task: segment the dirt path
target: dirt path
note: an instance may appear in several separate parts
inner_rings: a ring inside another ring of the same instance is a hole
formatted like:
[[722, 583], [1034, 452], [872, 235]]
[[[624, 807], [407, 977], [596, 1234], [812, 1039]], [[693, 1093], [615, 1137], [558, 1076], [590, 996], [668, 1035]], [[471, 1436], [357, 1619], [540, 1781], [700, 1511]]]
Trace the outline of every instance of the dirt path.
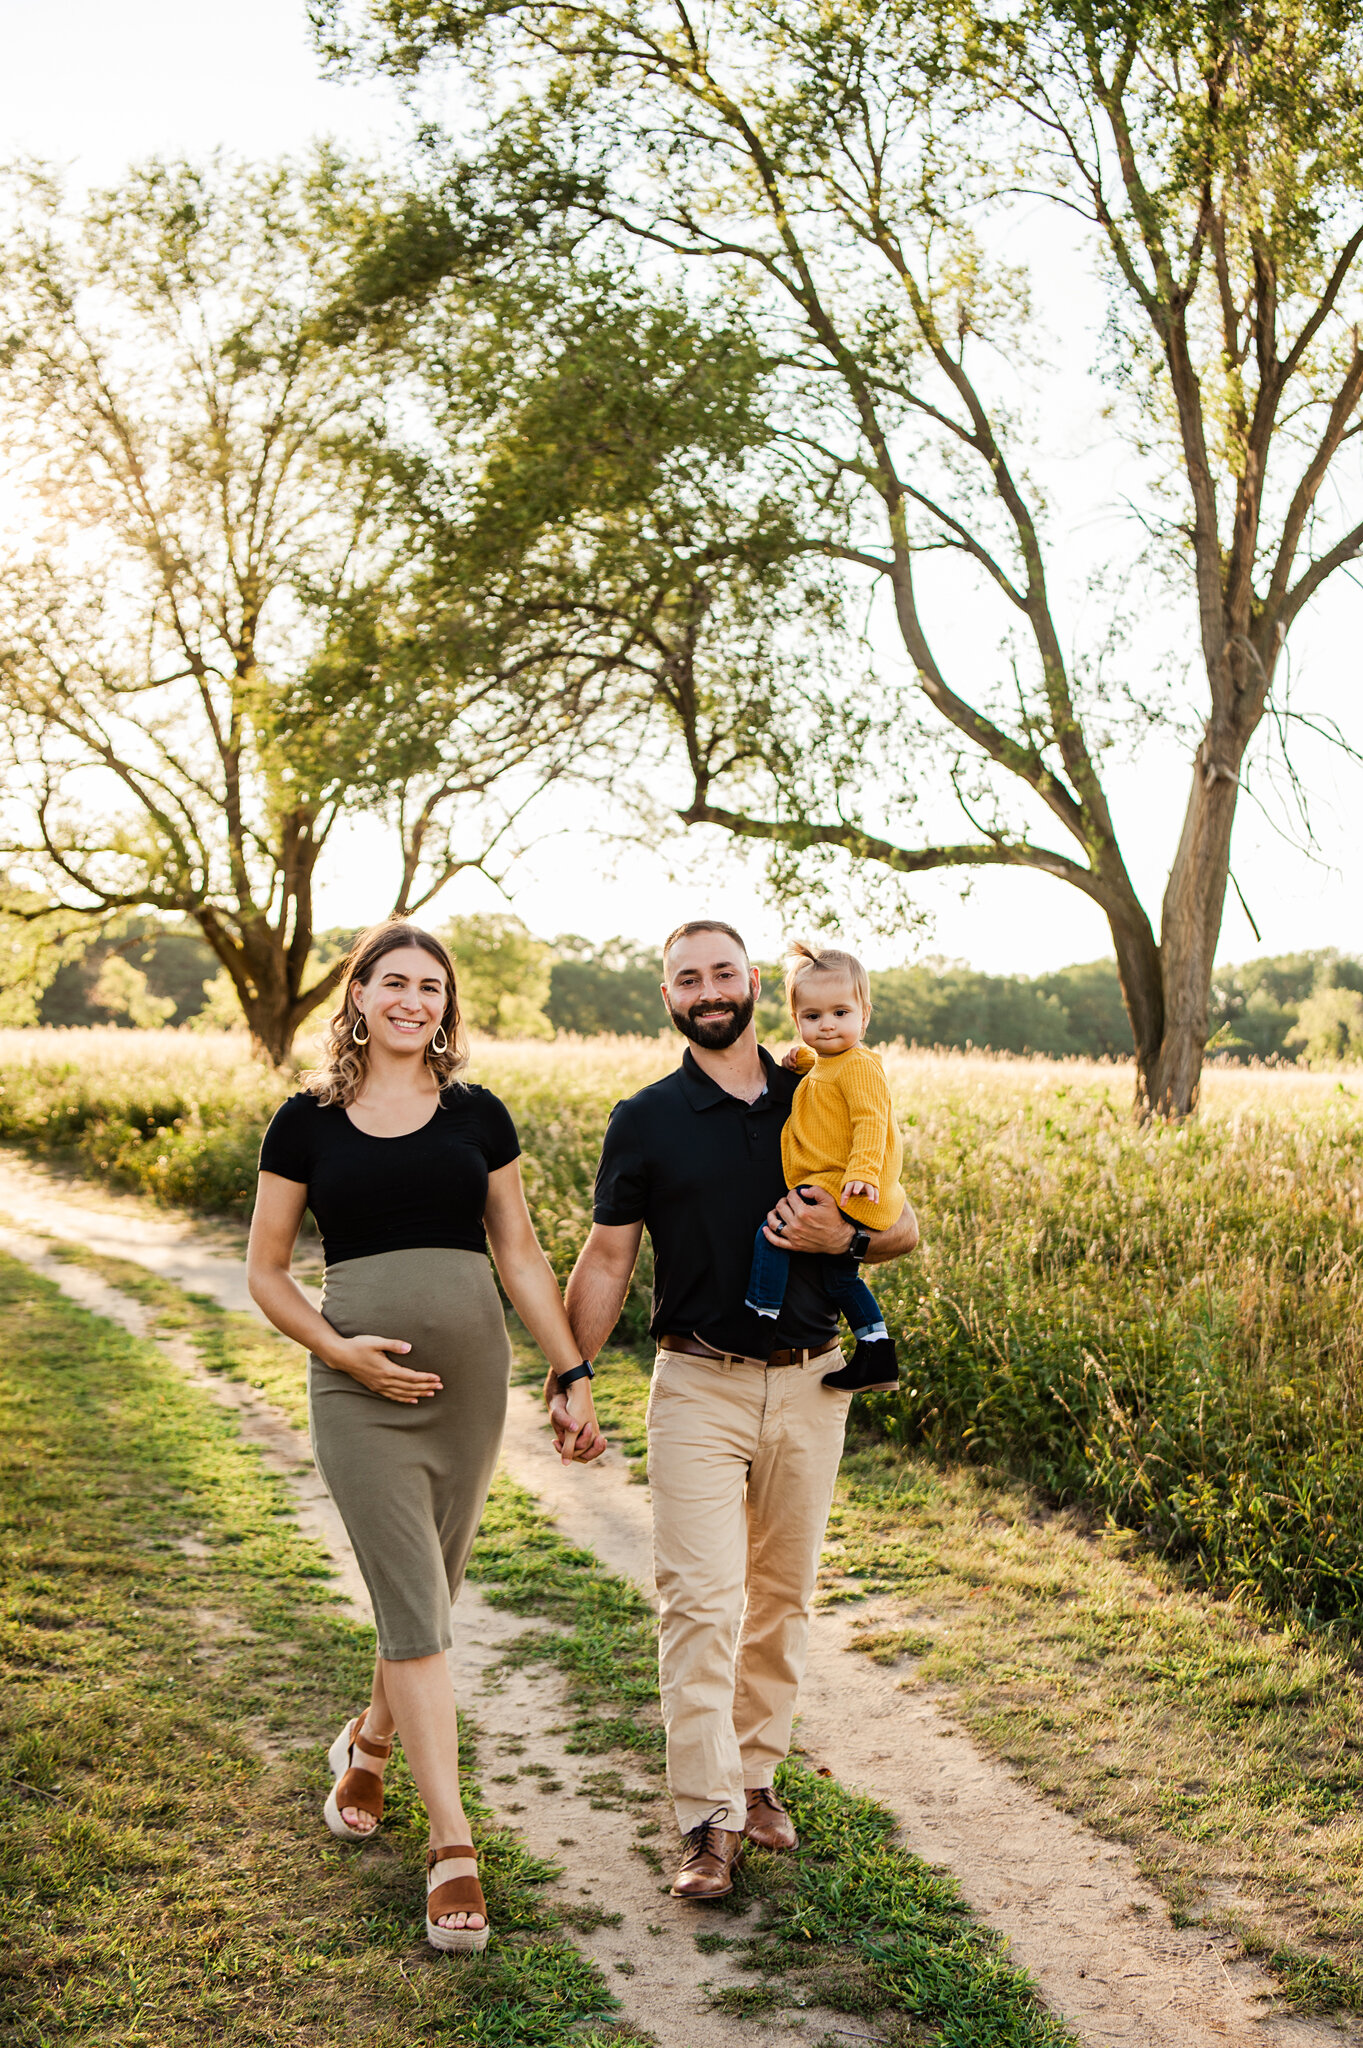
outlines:
[[[1093, 2048], [1228, 2048], [1228, 2044], [1340, 2043], [1337, 2028], [1273, 2013], [1271, 1984], [1253, 1963], [1228, 1961], [1235, 1945], [1194, 1929], [1175, 1930], [1158, 1892], [1139, 1877], [1131, 1851], [1100, 1838], [1056, 1810], [978, 1749], [937, 1699], [901, 1689], [892, 1673], [849, 1651], [850, 1623], [837, 1610], [815, 1615], [797, 1733], [801, 1748], [842, 1782], [872, 1794], [897, 1816], [906, 1846], [955, 1875], [976, 1912], [1009, 1937], [1013, 1956], [1035, 1976], [1052, 2008], [1065, 2014]], [[556, 1461], [536, 1400], [515, 1388], [502, 1459], [510, 1472], [549, 1507], [563, 1532], [652, 1595], [648, 1494], [617, 1464], [602, 1464], [600, 1483], [588, 1490]]]
[[[668, 1808], [657, 1781], [634, 1771], [604, 1770], [569, 1753], [554, 1730], [572, 1718], [553, 1667], [501, 1668], [505, 1652], [528, 1627], [519, 1618], [497, 1611], [469, 1584], [459, 1596], [457, 1642], [449, 1657], [456, 1696], [481, 1727], [482, 1788], [497, 1817], [513, 1826], [532, 1852], [561, 1867], [562, 1875], [544, 1888], [547, 1895], [584, 1922], [571, 1936], [600, 1966], [627, 2019], [664, 2048], [731, 2048], [734, 2041], [760, 2037], [763, 2048], [808, 2048], [810, 2039], [846, 2025], [842, 2016], [811, 2006], [793, 2028], [779, 2018], [747, 2023], [713, 2009], [706, 1988], [755, 1982], [725, 1953], [701, 1957], [693, 1939], [701, 1928], [696, 1909], [670, 1899], [653, 1844], [661, 1824], [668, 1850]], [[302, 1532], [330, 1552], [340, 1584], [340, 1604], [353, 1618], [370, 1623], [373, 1612], [338, 1514], [315, 1473], [307, 1438], [254, 1390], [205, 1371], [188, 1340], [153, 1335], [153, 1319], [143, 1306], [83, 1268], [53, 1258], [42, 1239], [0, 1223], [0, 1248], [52, 1281], [79, 1304], [150, 1341], [212, 1399], [234, 1411], [242, 1435], [289, 1486]], [[111, 1239], [98, 1247], [108, 1255], [136, 1258], [131, 1245]], [[61, 1237], [89, 1243], [70, 1210]], [[736, 1936], [756, 1920], [727, 1916], [723, 1931]], [[197, 1291], [207, 1292], [202, 1247], [195, 1250]], [[606, 1924], [590, 1926], [594, 1906], [606, 1914]], [[175, 1277], [158, 1259], [156, 1271]]]
[[[937, 1699], [900, 1690], [893, 1675], [846, 1651], [848, 1622], [836, 1614], [817, 1614], [798, 1733], [802, 1748], [844, 1782], [871, 1792], [897, 1816], [906, 1846], [954, 1873], [977, 1913], [1009, 1938], [1014, 1958], [1033, 1974], [1052, 2008], [1067, 2015], [1091, 2048], [1335, 2048], [1342, 2036], [1330, 2023], [1291, 2018], [1275, 2011], [1271, 1983], [1253, 1963], [1228, 1961], [1231, 1947], [1196, 1929], [1175, 1930], [1159, 1895], [1139, 1878], [1132, 1855], [1060, 1814], [976, 1748]], [[239, 1260], [213, 1247], [191, 1221], [152, 1215], [135, 1197], [82, 1199], [80, 1187], [0, 1155], [0, 1211], [152, 1269], [233, 1308], [249, 1306]], [[566, 1535], [651, 1593], [648, 1497], [614, 1454], [591, 1472], [564, 1471], [555, 1459], [534, 1398], [515, 1388], [503, 1456], [506, 1468], [547, 1506]], [[677, 1955], [667, 1934], [638, 1934], [632, 1951], [615, 1955], [606, 1929], [583, 1942], [604, 1964], [633, 1963], [635, 1975], [620, 1982], [628, 2013], [680, 2048], [706, 2048], [698, 2010], [675, 2025], [678, 1989], [696, 1981], [696, 1957]], [[667, 1921], [654, 1874], [638, 1889], [644, 1859], [619, 1855], [624, 1822], [574, 1799], [570, 1852], [554, 1836], [565, 1795], [554, 1795], [552, 1821], [535, 1822], [537, 1806], [518, 1801], [506, 1811], [545, 1854], [581, 1853], [580, 1869], [609, 1871], [614, 1906], [617, 1871], [630, 1866], [628, 1928], [650, 1910], [654, 1926]], [[515, 1678], [497, 1704], [543, 1762], [547, 1755], [536, 1681]], [[509, 1624], [478, 1600], [460, 1683], [483, 1679]], [[289, 1437], [292, 1479], [306, 1455], [304, 1440], [275, 1417]], [[229, 1392], [243, 1411], [268, 1405], [210, 1380], [213, 1393]], [[788, 2030], [768, 2026], [762, 2037], [776, 2048]], [[725, 2020], [713, 2040], [733, 2039], [734, 2021]], [[565, 1758], [561, 1767], [570, 1785], [581, 1766]], [[49, 1262], [63, 1287], [74, 1269]], [[646, 2020], [635, 1999], [655, 2004], [657, 2015]], [[718, 1957], [705, 1973], [722, 1982]]]

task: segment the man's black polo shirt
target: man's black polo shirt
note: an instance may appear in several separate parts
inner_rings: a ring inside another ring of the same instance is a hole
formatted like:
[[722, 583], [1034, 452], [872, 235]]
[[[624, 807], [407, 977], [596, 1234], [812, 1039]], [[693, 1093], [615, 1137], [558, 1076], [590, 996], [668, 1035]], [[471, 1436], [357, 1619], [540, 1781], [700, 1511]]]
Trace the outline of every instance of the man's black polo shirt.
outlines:
[[616, 1105], [609, 1120], [595, 1185], [594, 1220], [609, 1227], [644, 1222], [655, 1253], [652, 1334], [694, 1334], [717, 1349], [763, 1358], [776, 1346], [824, 1348], [836, 1339], [837, 1314], [823, 1286], [818, 1254], [792, 1254], [788, 1288], [779, 1324], [757, 1316], [744, 1302], [757, 1226], [786, 1190], [781, 1158], [781, 1133], [800, 1077], [761, 1052], [767, 1092], [749, 1106], [703, 1074], [688, 1048], [680, 1069]]

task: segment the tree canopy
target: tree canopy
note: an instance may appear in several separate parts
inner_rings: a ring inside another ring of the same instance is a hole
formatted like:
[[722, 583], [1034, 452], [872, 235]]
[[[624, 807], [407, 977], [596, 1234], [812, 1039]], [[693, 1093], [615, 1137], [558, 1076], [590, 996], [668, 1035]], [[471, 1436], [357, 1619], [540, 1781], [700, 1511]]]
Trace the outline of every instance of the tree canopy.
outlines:
[[35, 176], [17, 186], [5, 258], [10, 341], [3, 370], [10, 455], [36, 514], [35, 537], [0, 572], [0, 700], [10, 760], [5, 851], [47, 903], [98, 922], [134, 908], [193, 919], [233, 984], [258, 1045], [282, 1059], [300, 1023], [334, 988], [341, 964], [312, 962], [313, 892], [319, 865], [343, 818], [372, 813], [395, 841], [390, 885], [373, 910], [413, 914], [465, 866], [486, 863], [529, 798], [558, 772], [580, 728], [581, 702], [563, 676], [509, 648], [455, 589], [432, 602], [408, 505], [416, 460], [395, 451], [390, 426], [404, 399], [399, 323], [356, 316], [356, 280], [403, 195], [324, 150], [308, 163], [265, 166], [150, 164], [73, 215], [50, 182]]
[[[818, 882], [822, 855], [896, 877], [944, 867], [1025, 867], [1056, 877], [1101, 907], [1112, 932], [1146, 1111], [1183, 1114], [1195, 1103], [1239, 789], [1295, 620], [1363, 544], [1348, 489], [1359, 434], [1363, 23], [1337, 0], [1196, 0], [1178, 6], [1033, 0], [1023, 7], [723, 3], [698, 17], [679, 0], [375, 0], [320, 8], [321, 40], [334, 58], [409, 74], [446, 59], [487, 88], [487, 146], [472, 175], [489, 220], [561, 218], [585, 246], [630, 247], [641, 265], [708, 277], [763, 364], [758, 451], [786, 519], [782, 560], [820, 559], [881, 588], [908, 674], [881, 656], [873, 692], [832, 683], [771, 718], [736, 693], [677, 693], [670, 707], [691, 789], [682, 816], [770, 844], [788, 885]], [[1121, 572], [1176, 612], [1200, 677], [1185, 815], [1157, 927], [1134, 884], [1109, 796], [1103, 757], [1126, 725], [1181, 712], [1109, 590], [1103, 625], [1088, 634], [1059, 572], [1059, 532], [1035, 410], [1073, 388], [1075, 334], [1019, 233], [1039, 198], [1053, 205], [1107, 285], [1111, 428], [1140, 471], [1137, 533]], [[997, 651], [982, 667], [950, 625], [964, 607], [991, 628]], [[958, 830], [937, 832], [943, 795], [957, 806]], [[1047, 364], [1044, 313], [1059, 330], [1058, 362]]]

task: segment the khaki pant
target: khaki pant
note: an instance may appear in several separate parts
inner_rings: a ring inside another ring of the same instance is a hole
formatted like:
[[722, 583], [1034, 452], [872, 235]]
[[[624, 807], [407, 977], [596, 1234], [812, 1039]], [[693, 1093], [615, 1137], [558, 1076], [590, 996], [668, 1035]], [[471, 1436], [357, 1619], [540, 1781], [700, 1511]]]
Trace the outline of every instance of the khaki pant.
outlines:
[[796, 1695], [806, 1662], [811, 1600], [852, 1396], [820, 1383], [842, 1360], [835, 1350], [802, 1365], [768, 1369], [746, 1361], [732, 1365], [660, 1350], [649, 1395], [648, 1430], [656, 1579], [660, 1602], [660, 1691], [667, 1736], [668, 1781], [682, 1832], [724, 1809], [718, 1825], [743, 1829], [746, 1788], [767, 1786], [788, 1750]]

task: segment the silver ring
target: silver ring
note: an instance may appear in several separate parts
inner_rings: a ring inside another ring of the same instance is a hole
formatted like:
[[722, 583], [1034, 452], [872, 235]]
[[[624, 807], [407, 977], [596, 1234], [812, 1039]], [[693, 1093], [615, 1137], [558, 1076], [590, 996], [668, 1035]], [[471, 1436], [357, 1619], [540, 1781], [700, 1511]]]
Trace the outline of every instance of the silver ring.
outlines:
[[774, 1230], [779, 1234], [783, 1233], [785, 1228], [784, 1220], [778, 1219], [773, 1226]]

